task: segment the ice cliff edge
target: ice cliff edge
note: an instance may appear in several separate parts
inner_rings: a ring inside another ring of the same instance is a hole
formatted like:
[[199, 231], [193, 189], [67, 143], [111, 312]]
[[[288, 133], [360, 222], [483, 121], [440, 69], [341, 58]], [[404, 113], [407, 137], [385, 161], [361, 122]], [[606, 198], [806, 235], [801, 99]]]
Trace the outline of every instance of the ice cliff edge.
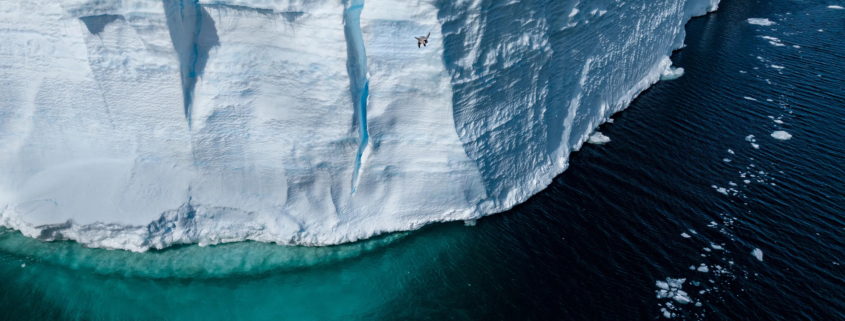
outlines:
[[[508, 209], [546, 187], [566, 167], [569, 154], [580, 147], [593, 130], [657, 80], [670, 64], [668, 55], [683, 44], [684, 24], [693, 16], [715, 10], [719, 0], [595, 1], [559, 0], [521, 1], [479, 0], [256, 0], [184, 1], [0, 0], [0, 224], [44, 240], [72, 239], [90, 246], [142, 251], [182, 243], [210, 244], [246, 240], [291, 244], [322, 245], [352, 241], [386, 232], [414, 229], [431, 222], [472, 219]], [[427, 47], [418, 49], [414, 37], [432, 33]]]

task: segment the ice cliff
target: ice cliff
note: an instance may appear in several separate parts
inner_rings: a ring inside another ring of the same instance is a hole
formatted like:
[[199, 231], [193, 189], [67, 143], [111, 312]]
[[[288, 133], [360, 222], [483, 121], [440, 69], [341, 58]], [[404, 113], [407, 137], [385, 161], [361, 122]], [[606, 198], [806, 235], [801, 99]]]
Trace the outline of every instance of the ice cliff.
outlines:
[[[385, 232], [414, 229], [431, 222], [472, 219], [509, 209], [547, 186], [566, 167], [569, 154], [580, 147], [592, 131], [670, 69], [670, 51], [682, 47], [686, 20], [716, 9], [719, 0], [412, 0], [160, 0], [0, 0], [0, 224], [44, 240], [70, 239], [92, 246], [140, 251], [182, 243], [209, 244], [245, 240], [292, 244], [323, 245], [352, 241]], [[428, 46], [418, 50], [414, 37], [432, 33]]]

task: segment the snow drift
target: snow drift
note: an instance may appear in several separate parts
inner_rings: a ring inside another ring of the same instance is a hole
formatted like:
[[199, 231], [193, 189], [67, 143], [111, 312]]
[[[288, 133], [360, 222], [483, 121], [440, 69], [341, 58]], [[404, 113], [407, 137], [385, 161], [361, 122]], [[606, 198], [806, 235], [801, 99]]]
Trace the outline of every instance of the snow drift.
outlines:
[[[291, 244], [322, 245], [353, 241], [385, 232], [414, 229], [430, 222], [473, 219], [508, 209], [546, 187], [566, 167], [569, 153], [580, 148], [592, 131], [670, 69], [669, 53], [683, 45], [685, 23], [691, 17], [715, 10], [719, 0], [549, 1], [251, 0], [148, 1], [134, 0], [0, 0], [0, 191], [0, 224], [44, 240], [72, 239], [90, 246], [142, 251], [182, 243], [210, 244], [246, 240]], [[432, 33], [428, 46], [419, 50], [413, 37]]]

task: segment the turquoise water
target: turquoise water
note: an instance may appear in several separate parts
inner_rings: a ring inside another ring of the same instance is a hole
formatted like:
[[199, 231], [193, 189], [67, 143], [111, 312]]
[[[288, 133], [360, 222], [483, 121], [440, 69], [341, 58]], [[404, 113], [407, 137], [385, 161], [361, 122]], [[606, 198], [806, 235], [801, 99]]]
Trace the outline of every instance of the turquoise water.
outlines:
[[413, 265], [398, 262], [414, 262], [416, 257], [430, 258], [452, 247], [456, 239], [421, 236], [409, 239], [402, 233], [351, 244], [331, 247], [295, 247], [249, 242], [204, 247], [186, 246], [141, 254], [129, 252], [85, 248], [74, 242], [43, 243], [23, 236], [17, 231], [2, 230], [0, 237], [0, 290], [3, 294], [0, 306], [16, 308], [0, 312], [11, 319], [142, 320], [168, 319], [221, 320], [244, 319], [274, 319], [319, 320], [344, 319], [352, 313], [358, 316], [387, 302], [425, 267], [425, 260]]

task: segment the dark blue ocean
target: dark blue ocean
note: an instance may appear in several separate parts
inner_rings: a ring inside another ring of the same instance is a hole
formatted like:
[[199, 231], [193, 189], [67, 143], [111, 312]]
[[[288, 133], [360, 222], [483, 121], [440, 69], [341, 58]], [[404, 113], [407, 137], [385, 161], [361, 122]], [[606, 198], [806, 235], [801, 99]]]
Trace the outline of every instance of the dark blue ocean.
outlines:
[[[696, 320], [845, 320], [845, 10], [828, 8], [843, 1], [753, 0], [723, 0], [718, 11], [688, 22], [686, 47], [672, 55], [673, 64], [686, 70], [681, 78], [656, 84], [599, 130], [612, 139], [606, 145], [586, 145], [571, 157], [570, 167], [545, 190], [514, 209], [479, 220], [475, 227], [460, 223], [435, 224], [418, 231], [386, 235], [362, 242], [329, 247], [292, 247], [250, 242], [205, 247], [183, 246], [143, 254], [85, 248], [74, 242], [40, 242], [10, 230], [0, 230], [0, 320], [640, 320], [673, 319]], [[768, 26], [749, 24], [748, 18], [764, 18], [776, 23]]]

